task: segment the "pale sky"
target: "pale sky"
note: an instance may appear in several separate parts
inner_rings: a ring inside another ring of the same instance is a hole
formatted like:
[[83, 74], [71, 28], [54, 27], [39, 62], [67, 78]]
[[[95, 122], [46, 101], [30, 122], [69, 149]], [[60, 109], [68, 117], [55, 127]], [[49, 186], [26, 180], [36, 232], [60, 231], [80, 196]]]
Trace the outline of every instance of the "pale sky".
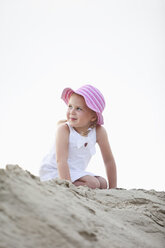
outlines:
[[[17, 164], [37, 176], [42, 158], [50, 149], [53, 144], [57, 120], [65, 118], [66, 105], [60, 98], [62, 90], [66, 87], [76, 89], [85, 84], [89, 83], [100, 89], [106, 99], [106, 107], [103, 113], [107, 132], [117, 166], [118, 176], [118, 187], [127, 189], [134, 188], [140, 188], [160, 190], [165, 190], [165, 104], [165, 1], [161, 0], [113, 0], [61, 0], [57, 1], [49, 0], [0, 0], [0, 7], [0, 119], [0, 167], [5, 168], [6, 164]], [[98, 146], [97, 153], [91, 160], [88, 170], [106, 177], [103, 161]]]

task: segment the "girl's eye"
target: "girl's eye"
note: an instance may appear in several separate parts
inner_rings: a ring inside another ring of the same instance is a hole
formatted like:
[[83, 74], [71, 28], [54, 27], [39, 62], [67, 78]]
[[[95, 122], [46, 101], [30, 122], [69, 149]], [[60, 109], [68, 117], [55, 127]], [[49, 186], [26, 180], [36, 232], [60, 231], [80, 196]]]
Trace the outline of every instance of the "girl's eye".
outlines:
[[[72, 105], [68, 105], [68, 109], [73, 109]], [[77, 107], [76, 110], [80, 111], [83, 110], [79, 107]]]

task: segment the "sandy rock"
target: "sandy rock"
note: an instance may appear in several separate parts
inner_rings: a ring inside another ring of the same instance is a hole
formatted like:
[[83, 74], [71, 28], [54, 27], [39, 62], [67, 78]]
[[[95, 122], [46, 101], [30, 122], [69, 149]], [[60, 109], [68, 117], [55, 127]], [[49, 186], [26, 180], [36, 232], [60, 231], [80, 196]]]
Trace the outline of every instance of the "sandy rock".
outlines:
[[77, 187], [68, 181], [56, 179], [46, 182], [40, 182], [39, 178], [22, 169], [17, 165], [7, 165], [5, 170], [0, 168], [0, 248], [51, 248], [55, 247], [66, 248], [89, 248], [138, 248], [165, 248], [165, 192], [159, 192], [152, 190], [135, 189], [129, 190], [122, 189], [104, 190], [97, 189], [93, 190], [86, 187]]

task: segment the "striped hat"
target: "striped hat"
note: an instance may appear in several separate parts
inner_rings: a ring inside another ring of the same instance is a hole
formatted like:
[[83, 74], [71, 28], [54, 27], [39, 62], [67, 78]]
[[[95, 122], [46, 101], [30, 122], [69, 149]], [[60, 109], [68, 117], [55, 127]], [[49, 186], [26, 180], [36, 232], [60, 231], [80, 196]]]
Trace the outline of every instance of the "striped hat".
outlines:
[[65, 88], [62, 93], [61, 97], [67, 105], [69, 100], [69, 99], [72, 94], [75, 93], [80, 95], [84, 97], [86, 104], [90, 109], [96, 112], [98, 118], [97, 120], [97, 124], [100, 125], [104, 124], [104, 122], [102, 114], [103, 111], [105, 106], [105, 101], [103, 96], [99, 90], [91, 85], [85, 85], [83, 86], [77, 90], [75, 90], [75, 91], [70, 88]]

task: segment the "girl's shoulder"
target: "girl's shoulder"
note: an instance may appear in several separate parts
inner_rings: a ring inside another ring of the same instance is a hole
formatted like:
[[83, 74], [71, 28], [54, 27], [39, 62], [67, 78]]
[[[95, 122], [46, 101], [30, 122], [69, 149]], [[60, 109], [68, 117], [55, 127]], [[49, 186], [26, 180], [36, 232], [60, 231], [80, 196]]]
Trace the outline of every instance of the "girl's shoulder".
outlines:
[[105, 128], [103, 126], [99, 125], [97, 125], [96, 128], [96, 142], [99, 143], [100, 141], [101, 140], [107, 137], [107, 133]]
[[62, 123], [58, 125], [56, 129], [55, 140], [55, 146], [59, 148], [60, 147], [62, 149], [66, 147], [68, 145], [69, 141], [69, 136], [70, 132], [68, 127], [66, 123]]
[[57, 123], [56, 134], [69, 135], [70, 131], [68, 126], [66, 122], [67, 121], [63, 122], [65, 121], [62, 121]]
[[96, 128], [96, 133], [106, 132], [106, 129], [101, 125], [97, 125]]

